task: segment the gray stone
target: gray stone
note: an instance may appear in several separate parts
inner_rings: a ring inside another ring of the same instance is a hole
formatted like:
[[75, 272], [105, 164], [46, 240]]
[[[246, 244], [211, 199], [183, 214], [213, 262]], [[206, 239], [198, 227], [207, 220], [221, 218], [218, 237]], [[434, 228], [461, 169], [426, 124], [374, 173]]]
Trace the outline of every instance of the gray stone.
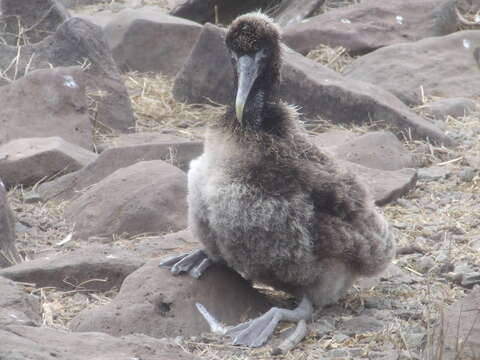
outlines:
[[332, 129], [324, 132], [313, 135], [311, 139], [313, 143], [317, 146], [321, 148], [326, 148], [330, 151], [339, 146], [349, 143], [358, 137], [359, 135], [351, 131], [345, 130]]
[[360, 315], [349, 320], [343, 322], [343, 323], [340, 327], [340, 331], [350, 336], [352, 336], [369, 332], [380, 332], [384, 327], [384, 323], [372, 317], [364, 315]]
[[[335, 123], [362, 123], [381, 120], [393, 125], [399, 129], [408, 130], [417, 138], [428, 137], [434, 142], [449, 144], [454, 143], [434, 125], [416, 115], [392, 94], [365, 82], [353, 81], [285, 47], [283, 56], [284, 62], [282, 69], [282, 82], [280, 86], [280, 97], [288, 103], [300, 106], [305, 117], [312, 118], [320, 116]], [[207, 23], [204, 28], [189, 58], [180, 72], [176, 75], [173, 91], [176, 100], [192, 103], [203, 103], [210, 101], [226, 104], [231, 103], [233, 98], [233, 70], [224, 42], [224, 30]]]
[[32, 283], [39, 287], [55, 287], [59, 289], [72, 290], [106, 291], [120, 286], [125, 278], [143, 265], [144, 261], [141, 257], [128, 250], [108, 245], [96, 245], [46, 258], [39, 258], [0, 270], [0, 276], [17, 281]]
[[68, 222], [74, 225], [74, 239], [87, 239], [92, 236], [99, 236], [110, 237], [123, 234], [131, 235], [146, 234], [160, 234], [182, 230], [187, 226], [187, 206], [186, 202], [187, 188], [187, 179], [185, 174], [179, 169], [160, 160], [153, 161], [142, 161], [128, 167], [117, 170], [87, 190], [79, 197], [72, 201], [65, 210], [65, 215]]
[[117, 338], [101, 333], [72, 333], [61, 330], [44, 327], [39, 328], [27, 326], [10, 326], [4, 329], [0, 329], [0, 337], [2, 341], [2, 358], [10, 360], [82, 360], [89, 359], [118, 360], [123, 359], [134, 360], [198, 360], [198, 358], [186, 353], [183, 349], [164, 340], [160, 340], [139, 334]]
[[[0, 146], [15, 139], [24, 138], [59, 136], [69, 143], [75, 144], [87, 149], [93, 148], [92, 127], [88, 118], [84, 80], [83, 72], [77, 67], [60, 68], [40, 70], [32, 72], [7, 86], [0, 87], [0, 122], [2, 130], [0, 134]], [[1, 161], [9, 161], [8, 157]]]
[[463, 182], [471, 182], [474, 178], [476, 174], [476, 169], [475, 169], [471, 167], [466, 167], [462, 169], [461, 169], [459, 173], [458, 174], [459, 180]]
[[235, 324], [260, 314], [267, 310], [269, 305], [265, 298], [253, 288], [238, 274], [226, 268], [214, 266], [208, 269], [200, 279], [194, 279], [188, 275], [182, 276], [173, 276], [168, 269], [159, 267], [159, 259], [151, 261], [125, 279], [118, 295], [111, 303], [94, 309], [81, 312], [70, 324], [70, 328], [74, 331], [99, 331], [116, 336], [120, 336], [134, 333], [141, 333], [158, 338], [167, 337], [198, 335], [209, 330], [207, 323], [196, 308], [195, 303], [201, 303], [220, 321], [227, 325]]
[[447, 178], [451, 175], [451, 171], [447, 168], [443, 167], [431, 167], [427, 168], [419, 168], [418, 171], [418, 181], [428, 182], [431, 181], [436, 181]]
[[426, 97], [433, 96], [449, 98], [454, 97], [475, 97], [480, 95], [478, 84], [480, 80], [480, 72], [472, 53], [474, 44], [480, 43], [480, 32], [472, 30], [465, 30], [446, 36], [428, 38], [412, 43], [405, 43], [389, 46], [375, 51], [359, 58], [345, 68], [344, 74], [349, 78], [375, 84], [393, 93], [408, 105], [418, 105], [422, 103], [421, 92], [421, 86]]
[[417, 173], [415, 169], [406, 168], [392, 171], [388, 171], [364, 167], [364, 166], [353, 163], [342, 161], [341, 163], [348, 169], [358, 176], [361, 181], [365, 184], [372, 195], [377, 205], [382, 206], [399, 198], [415, 187], [417, 179]]
[[203, 28], [198, 23], [164, 14], [159, 8], [151, 7], [137, 9], [127, 9], [120, 11], [104, 29], [105, 37], [112, 51], [114, 60], [122, 71], [159, 72], [166, 75], [173, 76], [178, 72], [189, 55], [193, 46]]
[[418, 282], [423, 281], [422, 277], [406, 271], [402, 269], [396, 264], [391, 264], [385, 271], [378, 275], [374, 277], [368, 278], [363, 278], [358, 281], [358, 284], [361, 289], [369, 289], [375, 286], [380, 282], [387, 282], [398, 285], [401, 284], [412, 284]]
[[457, 31], [457, 21], [454, 9], [455, 0], [425, 0], [421, 1], [413, 0], [369, 0], [350, 6], [337, 8], [306, 20], [301, 23], [286, 27], [282, 37], [285, 43], [297, 51], [304, 54], [325, 44], [333, 47], [342, 46], [351, 54], [363, 54], [385, 46], [400, 43], [416, 41], [426, 37], [441, 36]]
[[275, 22], [282, 27], [290, 25], [298, 24], [306, 18], [311, 16], [314, 12], [320, 8], [324, 2], [324, 0], [305, 0], [301, 1], [293, 0], [284, 0], [280, 2], [278, 9], [275, 12]]
[[58, 26], [70, 17], [68, 12], [59, 0], [39, 0], [29, 1], [7, 0], [0, 1], [0, 13], [3, 17], [2, 20], [6, 26], [2, 30], [7, 36], [4, 37], [10, 45], [14, 45], [28, 43], [37, 43], [52, 33], [55, 32]]
[[200, 155], [203, 150], [203, 144], [198, 141], [192, 141], [175, 136], [162, 134], [146, 133], [136, 133], [123, 135], [117, 138], [111, 145], [112, 147], [102, 152], [96, 161], [79, 171], [64, 176], [52, 181], [40, 185], [38, 191], [45, 200], [56, 198], [65, 200], [74, 198], [80, 196], [83, 190], [92, 185], [97, 183], [106, 177], [119, 169], [133, 165], [139, 161], [162, 160], [186, 170], [190, 161]]
[[421, 258], [416, 265], [416, 267], [419, 272], [424, 274], [429, 272], [435, 265], [435, 264], [434, 260], [430, 257], [429, 256], [425, 256]]
[[[23, 290], [20, 285], [10, 280], [0, 276], [0, 329], [1, 329], [8, 325], [20, 325], [39, 326], [41, 322], [41, 308], [39, 298], [32, 295]], [[2, 356], [6, 354], [3, 353], [3, 337], [2, 340]]]
[[425, 108], [431, 115], [438, 119], [444, 119], [448, 116], [456, 117], [457, 118], [467, 116], [471, 114], [476, 108], [476, 104], [474, 100], [466, 98], [448, 98], [428, 103]]
[[0, 177], [0, 269], [11, 265], [17, 263], [21, 262], [21, 258], [15, 246], [15, 242], [16, 238], [15, 233], [15, 219], [8, 203], [5, 187]]
[[191, 231], [187, 229], [174, 233], [172, 233], [161, 236], [154, 236], [136, 241], [131, 245], [132, 250], [143, 258], [148, 259], [159, 257], [164, 257], [169, 252], [175, 251], [177, 253], [187, 253], [201, 246], [197, 239], [193, 238]]
[[0, 178], [2, 178], [7, 188], [19, 185], [27, 187], [31, 186], [39, 182], [78, 170], [92, 162], [97, 158], [96, 154], [86, 150], [76, 145], [71, 144], [58, 137], [50, 137], [48, 138], [23, 138], [15, 140], [0, 146], [0, 152], [7, 154], [7, 159], [0, 162]]
[[[0, 69], [11, 69], [4, 75], [10, 78], [23, 76], [27, 70], [42, 69], [51, 67], [84, 65], [84, 73], [85, 83], [90, 99], [95, 105], [94, 121], [100, 127], [122, 132], [132, 132], [134, 125], [134, 118], [129, 95], [106, 42], [101, 28], [89, 22], [79, 18], [71, 18], [61, 24], [53, 34], [36, 44], [23, 46], [20, 51], [22, 55], [15, 67], [8, 67], [11, 62], [17, 55], [18, 49], [12, 46], [0, 45]], [[75, 86], [73, 82], [66, 82], [66, 86]]]

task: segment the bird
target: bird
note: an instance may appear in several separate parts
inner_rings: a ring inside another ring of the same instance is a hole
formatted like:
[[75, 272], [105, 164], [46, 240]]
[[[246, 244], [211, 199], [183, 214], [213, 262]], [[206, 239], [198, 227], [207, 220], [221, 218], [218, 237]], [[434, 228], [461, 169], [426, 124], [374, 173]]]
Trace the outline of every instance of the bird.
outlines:
[[188, 209], [189, 226], [193, 234], [203, 245], [203, 249], [165, 259], [161, 264], [175, 274], [188, 273], [197, 279], [214, 263], [223, 264], [233, 269], [246, 279], [288, 292], [300, 300], [294, 310], [274, 307], [259, 317], [235, 326], [225, 327], [200, 304], [196, 304], [213, 331], [232, 337], [234, 344], [255, 347], [263, 346], [273, 334], [279, 321], [288, 321], [296, 323], [295, 331], [279, 346], [278, 351], [289, 351], [305, 337], [314, 309], [320, 309], [339, 300], [359, 276], [375, 276], [388, 266], [395, 254], [395, 239], [391, 227], [374, 205], [371, 195], [353, 173], [347, 170], [330, 155], [314, 145], [302, 125], [296, 108], [282, 101], [279, 96], [279, 86], [281, 82], [282, 48], [280, 30], [269, 16], [256, 12], [241, 15], [232, 22], [225, 37], [226, 48], [230, 56], [234, 75], [235, 95], [223, 116], [209, 124], [205, 137], [204, 152], [190, 163], [188, 174]]

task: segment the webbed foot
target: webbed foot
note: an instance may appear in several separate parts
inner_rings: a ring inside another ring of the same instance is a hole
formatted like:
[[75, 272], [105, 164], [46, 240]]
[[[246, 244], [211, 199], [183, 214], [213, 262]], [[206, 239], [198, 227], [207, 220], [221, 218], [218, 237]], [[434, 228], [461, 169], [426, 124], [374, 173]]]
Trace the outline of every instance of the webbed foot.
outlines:
[[306, 321], [311, 317], [313, 310], [311, 303], [305, 296], [298, 307], [293, 310], [278, 308], [274, 307], [260, 317], [232, 327], [224, 327], [207, 311], [203, 305], [197, 304], [198, 309], [210, 325], [211, 331], [213, 332], [231, 337], [234, 345], [242, 345], [250, 347], [258, 347], [264, 345], [274, 332], [276, 327], [280, 321], [286, 321], [297, 322], [297, 326], [294, 332], [286, 339], [282, 343], [279, 347], [276, 352], [286, 353], [293, 348], [306, 336], [307, 332]]
[[188, 273], [195, 278], [199, 278], [212, 263], [205, 253], [201, 250], [197, 250], [193, 252], [170, 257], [162, 261], [159, 266], [169, 268], [173, 275], [178, 275], [184, 273]]

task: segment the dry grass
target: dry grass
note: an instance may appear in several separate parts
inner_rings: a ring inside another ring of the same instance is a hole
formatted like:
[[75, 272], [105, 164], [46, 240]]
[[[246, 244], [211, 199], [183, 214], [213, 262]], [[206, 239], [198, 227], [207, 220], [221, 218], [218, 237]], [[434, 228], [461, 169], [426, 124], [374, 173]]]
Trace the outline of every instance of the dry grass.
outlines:
[[136, 132], [153, 132], [172, 133], [188, 137], [201, 137], [202, 130], [205, 125], [212, 120], [224, 114], [225, 108], [217, 104], [205, 105], [186, 104], [178, 102], [173, 98], [172, 91], [173, 81], [164, 76], [157, 74], [141, 74], [133, 72], [125, 75], [125, 82], [129, 92], [136, 118]]
[[338, 46], [333, 48], [329, 46], [325, 45], [321, 45], [318, 49], [314, 49], [307, 54], [307, 58], [309, 58], [322, 64], [337, 72], [342, 73], [344, 68], [349, 64], [355, 60], [355, 57], [350, 56], [345, 48], [341, 46]]

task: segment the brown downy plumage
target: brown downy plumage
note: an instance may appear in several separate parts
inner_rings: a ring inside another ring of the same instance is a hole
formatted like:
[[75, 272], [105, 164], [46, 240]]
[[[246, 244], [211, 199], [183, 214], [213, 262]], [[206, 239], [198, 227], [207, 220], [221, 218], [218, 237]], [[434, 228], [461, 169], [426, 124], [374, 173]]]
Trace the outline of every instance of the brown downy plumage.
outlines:
[[[354, 175], [345, 170], [328, 155], [313, 145], [303, 131], [295, 110], [279, 101], [277, 91], [280, 80], [281, 50], [279, 31], [269, 18], [261, 14], [248, 14], [235, 19], [227, 34], [226, 43], [232, 57], [237, 92], [236, 99], [223, 118], [210, 125], [206, 136], [204, 153], [191, 163], [189, 174], [189, 220], [193, 233], [205, 246], [205, 252], [212, 261], [225, 263], [248, 279], [268, 284], [305, 298], [320, 307], [337, 300], [358, 276], [371, 276], [385, 269], [394, 255], [394, 239], [386, 221], [374, 208], [372, 199]], [[240, 339], [236, 343], [254, 346], [262, 345], [259, 341], [248, 341]]]

